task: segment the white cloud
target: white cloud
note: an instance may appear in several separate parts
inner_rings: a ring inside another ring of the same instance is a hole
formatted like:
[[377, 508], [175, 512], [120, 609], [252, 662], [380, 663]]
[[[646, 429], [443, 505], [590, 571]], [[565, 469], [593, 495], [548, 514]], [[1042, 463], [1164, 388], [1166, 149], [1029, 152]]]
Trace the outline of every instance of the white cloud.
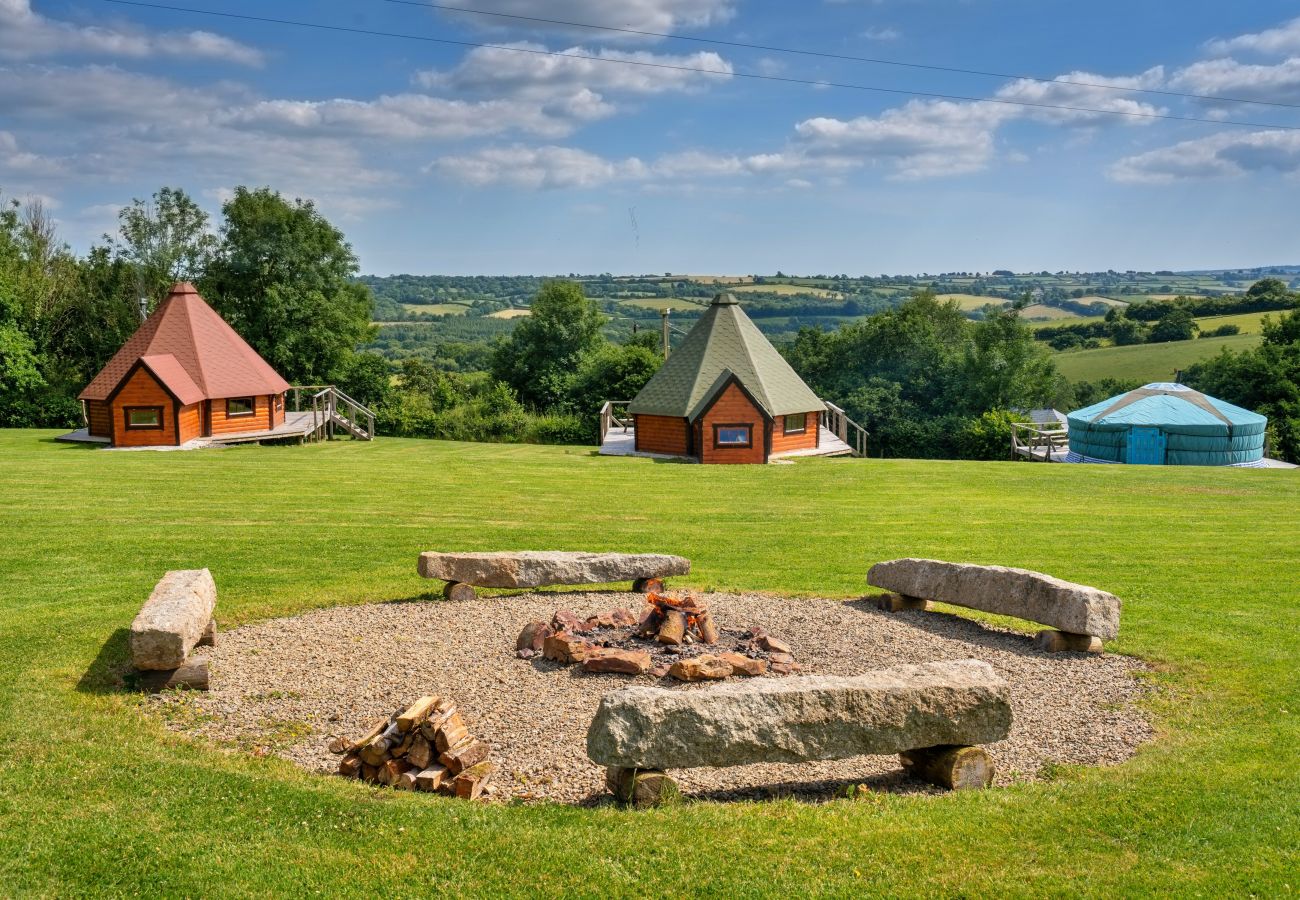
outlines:
[[1218, 39], [1208, 42], [1206, 47], [1212, 54], [1227, 54], [1239, 51], [1245, 51], [1266, 54], [1282, 54], [1300, 52], [1300, 18], [1296, 18], [1279, 26], [1256, 33], [1248, 33], [1228, 39]]
[[1291, 57], [1276, 65], [1256, 65], [1240, 63], [1230, 58], [1201, 61], [1177, 71], [1170, 81], [1171, 86], [1179, 90], [1195, 93], [1230, 97], [1234, 99], [1261, 100], [1271, 102], [1300, 102], [1300, 57]]
[[1112, 165], [1107, 173], [1112, 180], [1126, 183], [1167, 184], [1179, 181], [1242, 176], [1258, 172], [1269, 171], [1290, 175], [1300, 175], [1300, 132], [1275, 130], [1223, 133], [1183, 142], [1122, 159]]
[[[734, 14], [734, 8], [728, 0], [499, 0], [488, 7], [494, 12], [661, 33], [692, 28], [700, 28], [728, 21]], [[486, 16], [452, 14], [457, 21], [471, 22], [482, 27], [506, 27], [517, 28], [531, 24], [544, 27], [541, 23], [529, 23]], [[474, 9], [483, 6], [476, 0], [443, 0], [445, 5]], [[603, 39], [645, 40], [644, 37], [608, 32], [602, 34]], [[591, 34], [591, 29], [553, 27], [576, 33]]]
[[573, 188], [589, 188], [598, 187], [615, 180], [644, 177], [646, 170], [644, 164], [634, 157], [619, 161], [610, 160], [579, 149], [557, 146], [528, 147], [517, 145], [512, 147], [486, 148], [471, 154], [443, 157], [430, 164], [429, 169], [450, 179], [476, 186], [502, 185], [528, 189]]
[[42, 16], [31, 8], [30, 0], [0, 0], [0, 59], [26, 60], [67, 55], [87, 54], [141, 59], [159, 56], [165, 57], [214, 59], [248, 66], [261, 66], [264, 55], [257, 49], [211, 32], [197, 30], [185, 32], [152, 32], [130, 25], [79, 25]]
[[26, 151], [20, 147], [18, 140], [10, 131], [0, 131], [0, 172], [9, 175], [26, 177], [59, 175], [63, 170], [62, 164], [57, 160]]
[[896, 28], [885, 26], [874, 26], [868, 28], [862, 32], [862, 37], [872, 41], [889, 42], [899, 40], [902, 36], [901, 32]]
[[998, 90], [995, 95], [999, 99], [1029, 103], [1094, 109], [1100, 112], [1026, 107], [1019, 107], [1019, 115], [1051, 124], [1076, 125], [1091, 125], [1123, 121], [1116, 113], [1129, 114], [1128, 121], [1132, 124], [1146, 123], [1153, 120], [1140, 117], [1164, 114], [1166, 109], [1138, 99], [1131, 94], [1094, 85], [1133, 89], [1161, 89], [1165, 81], [1163, 66], [1157, 66], [1133, 76], [1108, 77], [1081, 71], [1070, 72], [1048, 82], [1023, 79], [1015, 81]]
[[700, 87], [725, 76], [704, 74], [684, 69], [702, 69], [730, 75], [733, 66], [714, 52], [701, 52], [685, 55], [663, 55], [640, 51], [630, 52], [604, 49], [592, 50], [574, 46], [552, 56], [541, 43], [517, 42], [503, 45], [514, 50], [486, 47], [472, 49], [455, 68], [445, 72], [433, 70], [416, 73], [416, 83], [427, 89], [490, 95], [547, 98], [583, 90], [635, 94], [652, 94]]

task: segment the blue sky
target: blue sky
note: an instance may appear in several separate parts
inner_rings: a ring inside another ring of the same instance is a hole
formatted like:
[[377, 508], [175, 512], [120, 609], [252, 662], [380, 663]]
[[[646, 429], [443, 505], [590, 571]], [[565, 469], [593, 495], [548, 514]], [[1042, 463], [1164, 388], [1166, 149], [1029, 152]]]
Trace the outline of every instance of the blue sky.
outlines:
[[[568, 52], [568, 57], [300, 28], [85, 0], [0, 0], [0, 192], [44, 199], [68, 241], [81, 250], [114, 226], [119, 207], [164, 185], [183, 187], [215, 214], [234, 185], [265, 185], [313, 200], [349, 236], [367, 273], [712, 273], [795, 272], [902, 273], [968, 270], [1209, 268], [1300, 262], [1300, 129], [1300, 108], [1210, 101], [1058, 83], [1062, 80], [1300, 105], [1300, 20], [1295, 2], [952, 0], [442, 0], [448, 5], [730, 41], [1047, 78], [1054, 83], [974, 76], [488, 18], [378, 0], [175, 0], [175, 5], [525, 49]], [[996, 99], [1253, 123], [1248, 127], [1061, 111], [989, 102]], [[951, 100], [727, 76], [728, 71], [962, 96]], [[706, 74], [608, 61], [630, 60], [725, 73]]]

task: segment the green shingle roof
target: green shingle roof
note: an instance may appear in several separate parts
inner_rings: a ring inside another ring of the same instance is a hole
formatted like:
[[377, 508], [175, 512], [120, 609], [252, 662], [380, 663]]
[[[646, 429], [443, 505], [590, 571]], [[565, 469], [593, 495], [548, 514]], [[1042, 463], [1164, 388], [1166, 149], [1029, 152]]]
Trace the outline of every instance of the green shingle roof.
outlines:
[[630, 403], [629, 411], [634, 414], [677, 416], [693, 420], [699, 416], [733, 373], [768, 415], [775, 416], [821, 410], [825, 405], [801, 379], [743, 311], [732, 294], [719, 294], [668, 360]]

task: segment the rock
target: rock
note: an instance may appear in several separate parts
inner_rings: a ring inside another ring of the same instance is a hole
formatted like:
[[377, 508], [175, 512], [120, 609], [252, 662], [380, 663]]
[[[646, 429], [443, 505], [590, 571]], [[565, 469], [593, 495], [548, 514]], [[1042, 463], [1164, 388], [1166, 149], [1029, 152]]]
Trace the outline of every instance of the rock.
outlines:
[[210, 572], [207, 568], [196, 570], [175, 570], [167, 572], [158, 583], [132, 623], [129, 643], [133, 665], [140, 670], [172, 670], [182, 666], [190, 652], [202, 638], [213, 616], [216, 602], [216, 587]]
[[727, 678], [732, 673], [732, 665], [727, 661], [716, 656], [706, 654], [695, 657], [680, 659], [671, 666], [668, 674], [681, 681], [692, 682], [707, 680], [719, 680]]
[[418, 570], [422, 577], [465, 583], [479, 587], [524, 588], [552, 585], [597, 584], [689, 574], [691, 561], [682, 557], [660, 554], [635, 554], [546, 551], [459, 553], [427, 552], [420, 554]]
[[771, 673], [775, 675], [788, 675], [803, 669], [796, 663], [784, 661], [772, 661], [770, 668]]
[[1008, 686], [987, 663], [976, 660], [893, 666], [850, 678], [813, 676], [785, 679], [750, 679], [693, 691], [668, 690], [654, 687], [627, 687], [604, 695], [587, 734], [587, 755], [596, 764], [632, 768], [724, 766], [772, 762], [788, 763], [845, 758], [865, 754], [890, 754], [925, 746], [990, 744], [1007, 736], [1012, 721]]
[[789, 644], [783, 641], [766, 634], [757, 637], [757, 644], [763, 650], [768, 651], [774, 654], [790, 654], [792, 651]]
[[775, 664], [790, 664], [795, 661], [793, 656], [787, 652], [773, 652], [770, 656], [770, 661]]
[[542, 651], [545, 638], [555, 632], [547, 623], [540, 621], [534, 621], [525, 625], [517, 639], [516, 646], [517, 651], [527, 650]]
[[626, 608], [620, 608], [613, 611], [611, 615], [614, 626], [619, 627], [633, 626], [638, 624], [638, 618], [633, 612]]
[[584, 658], [582, 667], [584, 671], [598, 673], [616, 673], [638, 675], [645, 673], [650, 669], [652, 662], [650, 654], [644, 651], [632, 651], [615, 649], [599, 648]]
[[767, 672], [768, 665], [766, 661], [749, 657], [739, 653], [731, 652], [718, 653], [718, 658], [728, 663], [731, 668], [731, 674], [746, 676], [761, 676]]
[[606, 787], [620, 802], [637, 807], [652, 807], [673, 803], [680, 799], [680, 790], [674, 781], [663, 770], [608, 767], [606, 774]]
[[610, 628], [615, 627], [616, 623], [613, 611], [605, 611], [589, 617], [585, 622], [589, 630], [594, 630], [597, 628]]
[[589, 633], [594, 627], [589, 625], [588, 621], [579, 617], [570, 610], [562, 609], [556, 611], [551, 622], [552, 632]]
[[662, 678], [667, 676], [671, 667], [665, 664], [661, 664], [653, 667], [650, 671], [651, 675], [657, 678]]
[[540, 654], [538, 653], [540, 652], [527, 648], [516, 651], [516, 656], [521, 659], [531, 659]]
[[581, 661], [594, 650], [593, 645], [566, 632], [561, 632], [544, 638], [543, 654], [548, 659], [567, 664]]
[[1108, 641], [1117, 638], [1121, 605], [1119, 598], [1105, 591], [1024, 569], [956, 563], [927, 559], [906, 558], [877, 563], [868, 571], [868, 584], [914, 598], [936, 601], [1024, 619], [1075, 634], [1092, 635]]

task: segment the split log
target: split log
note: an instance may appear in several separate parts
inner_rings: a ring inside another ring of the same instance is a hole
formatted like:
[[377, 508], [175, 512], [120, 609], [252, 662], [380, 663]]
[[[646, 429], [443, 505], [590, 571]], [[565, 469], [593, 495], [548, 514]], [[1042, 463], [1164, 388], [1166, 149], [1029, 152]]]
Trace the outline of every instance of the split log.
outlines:
[[354, 746], [358, 748], [364, 746], [382, 733], [387, 727], [390, 721], [386, 718], [380, 718], [375, 720], [370, 729], [360, 738], [354, 742]]
[[982, 746], [954, 746], [950, 745], [909, 750], [900, 753], [900, 760], [908, 774], [930, 783], [954, 790], [985, 788], [991, 784], [994, 773], [994, 762]]
[[657, 593], [661, 593], [664, 589], [664, 583], [662, 578], [639, 578], [634, 581], [632, 588], [633, 592], [644, 594]]
[[628, 804], [638, 808], [659, 806], [674, 803], [680, 799], [680, 790], [675, 781], [660, 769], [640, 769], [609, 766], [606, 773], [606, 786], [621, 803]]
[[434, 709], [440, 698], [435, 695], [426, 695], [419, 699], [396, 718], [396, 723], [400, 732], [409, 732], [416, 725], [425, 720]]
[[419, 791], [436, 791], [448, 776], [448, 769], [442, 765], [433, 765], [426, 768], [416, 774], [416, 786]]
[[402, 760], [390, 759], [380, 766], [378, 776], [380, 783], [395, 787], [401, 775], [412, 768], [409, 764]]
[[362, 780], [368, 783], [373, 784], [379, 783], [378, 773], [380, 769], [376, 766], [367, 764], [363, 764], [361, 772]]
[[697, 616], [696, 625], [698, 631], [703, 642], [711, 645], [716, 643], [719, 638], [719, 631], [708, 612], [702, 612]]
[[430, 743], [423, 735], [416, 732], [416, 736], [411, 745], [406, 755], [406, 759], [414, 766], [420, 769], [424, 769], [428, 767], [433, 758], [433, 749]]
[[870, 603], [880, 610], [886, 612], [897, 612], [909, 610], [919, 610], [923, 611], [929, 609], [929, 604], [927, 600], [891, 592], [867, 598]]
[[687, 622], [686, 615], [682, 610], [672, 609], [665, 612], [664, 621], [658, 632], [657, 638], [658, 642], [670, 645], [680, 645], [684, 640]]
[[398, 744], [391, 749], [391, 754], [395, 757], [404, 757], [412, 746], [414, 741], [419, 735], [418, 731], [414, 732], [408, 732]]
[[648, 603], [643, 609], [637, 625], [637, 633], [643, 637], [648, 637], [657, 633], [662, 623], [662, 615], [657, 606]]
[[1077, 634], [1050, 629], [1041, 631], [1036, 635], [1035, 642], [1038, 648], [1046, 652], [1082, 652], [1099, 654], [1103, 652], [1103, 644], [1100, 638], [1091, 635]]
[[455, 714], [452, 718], [442, 725], [435, 736], [435, 746], [439, 752], [444, 752], [466, 740], [470, 735], [459, 715]]
[[348, 777], [357, 777], [361, 772], [363, 765], [359, 754], [351, 753], [341, 758], [338, 769], [339, 774]]
[[457, 797], [463, 799], [476, 799], [481, 795], [493, 772], [494, 768], [491, 762], [483, 761], [461, 772], [451, 782]]
[[171, 689], [186, 689], [204, 691], [209, 690], [209, 671], [207, 659], [188, 659], [180, 667], [170, 670], [150, 670], [137, 672], [137, 684], [141, 690], [153, 693]]
[[330, 739], [327, 746], [329, 751], [333, 754], [343, 754], [353, 750], [355, 746], [352, 741], [344, 737], [336, 736]]
[[443, 592], [444, 599], [451, 601], [464, 602], [471, 601], [476, 598], [476, 591], [473, 586], [465, 583], [457, 582], [448, 582], [445, 586]]
[[440, 754], [439, 761], [444, 765], [454, 774], [458, 774], [486, 760], [489, 754], [490, 750], [487, 744], [477, 739], [470, 737], [461, 743]]
[[417, 782], [418, 770], [414, 768], [410, 768], [398, 775], [392, 786], [398, 790], [414, 791], [417, 787]]

